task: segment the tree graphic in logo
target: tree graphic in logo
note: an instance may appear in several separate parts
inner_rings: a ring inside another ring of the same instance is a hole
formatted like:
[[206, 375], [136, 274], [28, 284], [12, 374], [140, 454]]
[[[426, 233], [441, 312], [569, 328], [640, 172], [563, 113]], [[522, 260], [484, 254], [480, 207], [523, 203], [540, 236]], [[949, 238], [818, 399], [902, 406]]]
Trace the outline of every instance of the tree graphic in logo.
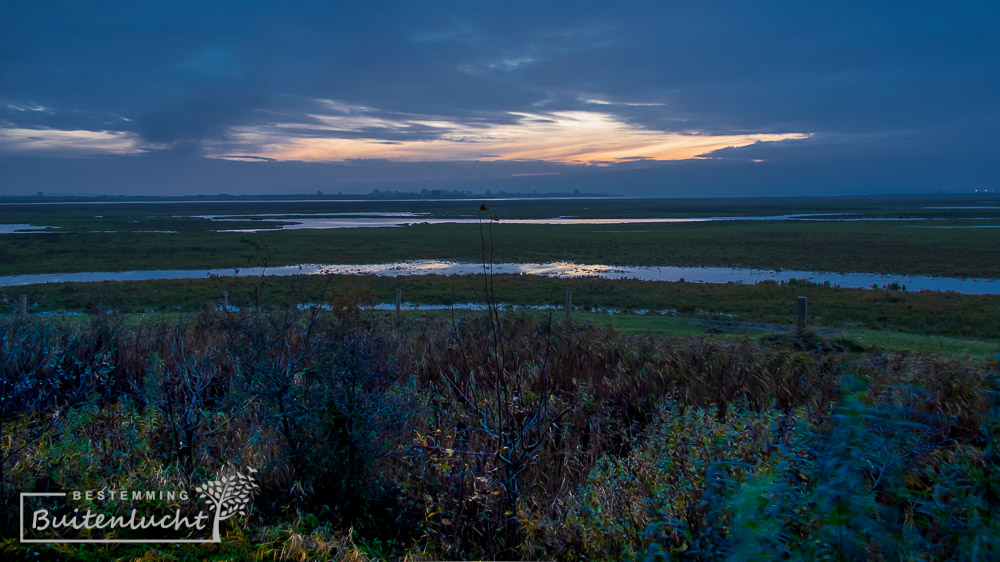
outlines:
[[210, 504], [215, 506], [215, 512], [212, 542], [221, 542], [220, 529], [220, 523], [236, 514], [245, 515], [250, 505], [254, 489], [259, 488], [252, 475], [258, 471], [249, 467], [246, 474], [237, 472], [217, 478], [195, 488], [201, 498], [206, 498]]

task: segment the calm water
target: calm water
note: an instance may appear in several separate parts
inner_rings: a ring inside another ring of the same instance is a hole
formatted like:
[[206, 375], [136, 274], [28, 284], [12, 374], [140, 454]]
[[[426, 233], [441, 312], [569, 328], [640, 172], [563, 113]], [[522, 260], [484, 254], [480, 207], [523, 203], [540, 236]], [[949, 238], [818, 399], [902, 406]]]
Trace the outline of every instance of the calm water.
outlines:
[[[262, 228], [220, 230], [220, 232], [232, 232], [249, 233], [273, 230], [354, 228], [389, 227], [402, 227], [418, 224], [477, 224], [481, 222], [479, 218], [436, 218], [423, 216], [413, 213], [324, 213], [311, 216], [304, 214], [202, 215], [194, 217], [206, 219], [216, 222], [239, 221], [244, 222], [249, 219], [268, 225]], [[659, 218], [616, 218], [582, 219], [575, 217], [556, 217], [543, 219], [504, 219], [499, 222], [505, 224], [571, 225], [576, 224], [635, 224], [701, 222], [734, 219], [727, 217]], [[788, 220], [792, 215], [769, 217], [737, 217], [743, 220]]]
[[41, 226], [36, 226], [28, 224], [0, 224], [0, 234], [11, 234], [34, 233], [49, 227]]
[[[360, 213], [279, 214], [217, 215], [198, 215], [193, 217], [219, 222], [251, 220], [269, 225], [261, 228], [218, 230], [222, 232], [232, 232], [249, 233], [274, 230], [392, 227], [401, 227], [419, 224], [478, 224], [482, 220], [478, 218], [434, 218], [415, 213]], [[661, 223], [688, 223], [722, 221], [786, 221], [793, 220], [816, 221], [888, 221], [931, 220], [922, 218], [859, 217], [852, 213], [808, 213], [764, 216], [657, 217], [629, 218], [585, 218], [566, 216], [538, 219], [501, 219], [498, 224], [568, 225], [652, 224]]]
[[[218, 232], [249, 233], [280, 230], [397, 227], [432, 224], [479, 224], [481, 219], [471, 214], [452, 218], [435, 218], [426, 213], [398, 212], [336, 212], [332, 213], [267, 213], [212, 215], [183, 215], [175, 218], [201, 218], [219, 224]], [[797, 214], [759, 216], [658, 217], [626, 218], [582, 218], [574, 216], [564, 216], [536, 219], [501, 219], [499, 224], [558, 225], [606, 225], [639, 224], [690, 223], [724, 221], [817, 221], [832, 222], [889, 221], [919, 221], [952, 220], [944, 218], [910, 217], [869, 217], [859, 216], [855, 213], [801, 213]], [[23, 234], [63, 232], [59, 228], [24, 224], [0, 224], [0, 234]], [[261, 228], [227, 229], [222, 226], [226, 222], [249, 222], [259, 223]], [[116, 231], [92, 230], [86, 232], [153, 232], [172, 233], [176, 231]], [[987, 217], [966, 217], [961, 220], [997, 220]], [[948, 228], [991, 228], [995, 226], [956, 226]]]
[[[984, 279], [964, 279], [915, 275], [885, 275], [866, 273], [838, 273], [792, 270], [768, 270], [720, 267], [619, 266], [555, 262], [551, 263], [512, 263], [494, 264], [493, 272], [497, 274], [517, 274], [564, 278], [595, 277], [609, 279], [635, 279], [649, 281], [684, 281], [702, 283], [738, 283], [753, 284], [766, 281], [783, 282], [802, 280], [847, 288], [862, 288], [883, 287], [894, 283], [912, 291], [926, 290], [951, 291], [968, 294], [1000, 294], [1000, 280]], [[112, 281], [134, 281], [164, 279], [190, 279], [218, 276], [228, 277], [346, 274], [390, 276], [411, 275], [474, 275], [483, 273], [483, 264], [433, 260], [419, 260], [377, 264], [307, 264], [266, 268], [126, 271], [20, 275], [0, 277], [0, 287], [42, 283]]]
[[[430, 213], [390, 212], [360, 212], [356, 213], [313, 213], [226, 215], [195, 215], [186, 217], [206, 219], [216, 223], [235, 222], [246, 222], [250, 220], [261, 224], [263, 228], [237, 229], [219, 228], [219, 232], [249, 233], [279, 230], [392, 227], [403, 227], [418, 224], [477, 224], [481, 221], [472, 215], [456, 218], [436, 218], [425, 216]], [[859, 220], [835, 215], [823, 215], [795, 214], [774, 216], [702, 217], [658, 218], [603, 218], [587, 219], [565, 216], [541, 219], [503, 219], [499, 224], [576, 225], [644, 224], [661, 223], [684, 223], [739, 220], [759, 221], [772, 220]], [[48, 232], [41, 229], [56, 227], [35, 226], [26, 224], [0, 224], [0, 234], [24, 234]], [[87, 231], [92, 232], [116, 232], [112, 231]], [[809, 217], [827, 217], [822, 219]]]

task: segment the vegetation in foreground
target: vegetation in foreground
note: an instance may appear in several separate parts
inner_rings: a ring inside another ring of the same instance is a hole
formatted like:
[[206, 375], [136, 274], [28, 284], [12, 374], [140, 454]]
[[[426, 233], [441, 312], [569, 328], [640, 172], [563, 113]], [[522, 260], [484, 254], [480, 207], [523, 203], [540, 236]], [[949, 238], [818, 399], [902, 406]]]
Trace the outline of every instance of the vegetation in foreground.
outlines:
[[283, 309], [236, 313], [205, 312], [195, 318], [127, 324], [116, 314], [78, 320], [2, 320], [0, 484], [2, 537], [17, 536], [17, 493], [74, 489], [182, 487], [203, 481], [225, 463], [259, 468], [260, 489], [251, 514], [228, 525], [222, 545], [146, 547], [142, 545], [21, 545], [12, 537], [0, 543], [4, 556], [74, 559], [358, 559], [409, 558], [712, 559], [716, 558], [987, 559], [1000, 556], [1000, 524], [994, 516], [1000, 500], [1000, 375], [997, 363], [921, 354], [846, 354], [813, 335], [778, 342], [644, 336], [494, 310], [451, 322], [433, 318], [396, 324], [362, 306], [370, 297], [343, 295], [333, 300], [333, 311]]

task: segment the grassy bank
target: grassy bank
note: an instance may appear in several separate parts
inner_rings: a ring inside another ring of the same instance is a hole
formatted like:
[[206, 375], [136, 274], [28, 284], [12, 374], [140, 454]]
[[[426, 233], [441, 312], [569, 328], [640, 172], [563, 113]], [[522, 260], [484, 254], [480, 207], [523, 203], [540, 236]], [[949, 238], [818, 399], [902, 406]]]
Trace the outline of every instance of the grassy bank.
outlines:
[[[562, 261], [618, 265], [719, 266], [1000, 278], [1000, 267], [994, 257], [1000, 253], [1000, 229], [977, 227], [1000, 224], [1000, 211], [989, 209], [926, 209], [930, 206], [969, 204], [962, 198], [887, 198], [761, 199], [735, 200], [493, 201], [487, 215], [497, 213], [502, 221], [493, 225], [494, 259], [499, 262], [539, 262]], [[390, 212], [395, 211], [426, 213], [430, 216], [475, 218], [479, 212], [476, 203], [452, 202], [393, 202], [356, 204], [168, 205], [104, 205], [0, 206], [0, 223], [28, 223], [61, 228], [42, 234], [0, 235], [0, 275], [152, 269], [237, 268], [266, 262], [272, 266], [305, 263], [371, 263], [419, 259], [443, 259], [479, 262], [483, 255], [478, 224], [419, 225], [394, 228], [266, 231], [250, 234], [216, 232], [215, 229], [276, 228], [281, 224], [263, 223], [245, 215], [256, 213], [286, 214], [289, 221], [298, 213]], [[588, 218], [627, 217], [771, 215], [817, 213], [858, 213], [852, 218], [935, 219], [843, 222], [777, 221], [734, 221], [668, 224], [522, 225], [504, 223], [505, 219], [568, 216]], [[244, 220], [216, 224], [197, 215], [244, 214]]]
[[[854, 223], [748, 222], [685, 224], [546, 226], [542, 225], [494, 225], [495, 260], [499, 262], [545, 262], [558, 261], [618, 265], [722, 266], [779, 269], [936, 275], [940, 276], [1000, 278], [1000, 266], [993, 257], [1000, 254], [1000, 229], [928, 228], [926, 224], [900, 222]], [[373, 263], [420, 259], [441, 259], [477, 262], [481, 259], [480, 231], [477, 225], [444, 224], [389, 228], [276, 231], [250, 234], [205, 232], [151, 233], [69, 233], [0, 235], [0, 275], [36, 273], [245, 267], [261, 263], [260, 258], [246, 240], [265, 246], [268, 265], [287, 265], [303, 263]], [[960, 226], [969, 224], [950, 222], [934, 226]]]
[[[574, 316], [578, 321], [636, 334], [655, 334], [667, 336], [707, 336], [726, 339], [772, 339], [797, 343], [791, 326], [760, 325], [756, 323], [713, 321], [672, 316], [623, 314], [578, 313]], [[989, 360], [1000, 353], [1000, 341], [905, 333], [886, 330], [872, 330], [853, 328], [825, 329], [821, 331], [822, 337], [841, 349], [857, 351], [874, 350], [964, 356], [983, 361]], [[799, 342], [806, 347], [810, 342]]]
[[[811, 326], [905, 332], [915, 334], [1000, 339], [1000, 296], [859, 289], [841, 289], [800, 282], [786, 284], [764, 283], [754, 285], [647, 282], [630, 280], [576, 279], [554, 279], [525, 275], [502, 275], [495, 278], [495, 294], [500, 301], [516, 305], [564, 305], [566, 290], [573, 290], [573, 305], [581, 310], [614, 308], [623, 311], [664, 311], [677, 316], [787, 325], [794, 324], [797, 296], [808, 297]], [[220, 304], [223, 291], [228, 292], [230, 304], [242, 308], [263, 304], [331, 303], [348, 295], [362, 296], [371, 303], [392, 303], [398, 287], [407, 303], [443, 305], [484, 302], [483, 276], [427, 276], [396, 277], [358, 276], [316, 276], [233, 278], [123, 282], [47, 284], [0, 289], [0, 305], [13, 312], [18, 294], [26, 294], [33, 311], [108, 309], [124, 312], [158, 311], [162, 312], [195, 311]]]

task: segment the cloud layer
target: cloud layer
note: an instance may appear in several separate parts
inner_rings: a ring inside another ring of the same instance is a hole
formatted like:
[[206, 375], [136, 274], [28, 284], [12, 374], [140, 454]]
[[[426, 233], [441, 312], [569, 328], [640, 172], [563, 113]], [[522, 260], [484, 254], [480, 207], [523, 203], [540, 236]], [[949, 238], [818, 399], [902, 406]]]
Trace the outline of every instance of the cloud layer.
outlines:
[[68, 174], [97, 158], [106, 191], [130, 189], [129, 174], [167, 173], [162, 191], [182, 190], [207, 173], [216, 192], [247, 190], [246, 177], [274, 177], [270, 191], [311, 188], [320, 176], [361, 191], [394, 181], [459, 182], [466, 188], [519, 181], [528, 186], [562, 188], [567, 179], [617, 192], [677, 194], [692, 183], [727, 194], [741, 181], [761, 192], [806, 193], [957, 189], [1000, 182], [996, 157], [1000, 72], [991, 57], [1000, 50], [996, 3], [728, 3], [725, 7], [666, 3], [515, 2], [213, 3], [179, 1], [152, 6], [129, 2], [16, 4], [0, 20], [0, 164], [22, 180], [0, 182], [0, 193], [83, 190], [85, 181]]
[[623, 122], [612, 114], [594, 111], [510, 112], [494, 120], [465, 120], [448, 117], [411, 115], [386, 117], [373, 108], [348, 106], [326, 101], [336, 113], [308, 114], [307, 120], [231, 127], [225, 138], [217, 141], [206, 151], [210, 157], [245, 159], [250, 156], [271, 160], [322, 162], [382, 158], [400, 161], [507, 160], [539, 160], [571, 164], [598, 165], [638, 159], [677, 160], [696, 158], [703, 154], [724, 148], [745, 146], [758, 142], [808, 138], [803, 134], [754, 134], [732, 135], [658, 131]]

